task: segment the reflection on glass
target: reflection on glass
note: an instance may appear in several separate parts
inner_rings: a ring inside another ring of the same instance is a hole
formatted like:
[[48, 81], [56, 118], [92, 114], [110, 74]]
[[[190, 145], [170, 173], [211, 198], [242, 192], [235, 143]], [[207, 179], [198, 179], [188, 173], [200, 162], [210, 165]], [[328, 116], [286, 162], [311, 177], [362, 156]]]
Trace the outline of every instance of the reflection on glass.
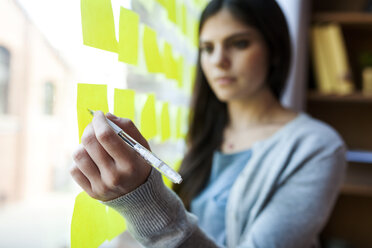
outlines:
[[9, 68], [10, 54], [8, 50], [4, 47], [0, 46], [0, 114], [7, 114], [8, 112], [8, 97], [9, 77]]

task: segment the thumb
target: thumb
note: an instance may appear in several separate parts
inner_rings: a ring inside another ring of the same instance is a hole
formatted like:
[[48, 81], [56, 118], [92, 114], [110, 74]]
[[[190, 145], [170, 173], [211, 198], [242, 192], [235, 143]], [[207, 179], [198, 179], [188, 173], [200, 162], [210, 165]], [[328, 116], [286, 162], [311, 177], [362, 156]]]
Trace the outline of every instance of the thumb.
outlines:
[[113, 122], [118, 126], [126, 133], [143, 146], [149, 150], [151, 150], [147, 141], [142, 135], [135, 125], [130, 119], [126, 118], [121, 118], [114, 115], [110, 113], [107, 113], [106, 116], [109, 120]]

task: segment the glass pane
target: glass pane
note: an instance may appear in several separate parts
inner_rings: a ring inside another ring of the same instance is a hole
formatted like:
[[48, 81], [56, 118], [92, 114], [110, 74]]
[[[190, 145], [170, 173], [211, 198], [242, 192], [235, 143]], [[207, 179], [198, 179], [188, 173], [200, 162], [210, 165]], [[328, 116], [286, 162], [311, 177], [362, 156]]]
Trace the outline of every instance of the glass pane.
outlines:
[[5, 47], [0, 46], [0, 64], [3, 64], [8, 66], [9, 64], [10, 53], [9, 52]]
[[6, 114], [8, 110], [8, 94], [9, 74], [9, 65], [10, 55], [8, 50], [4, 47], [0, 46], [0, 114]]
[[55, 91], [54, 86], [52, 83], [48, 82], [44, 84], [44, 114], [48, 115], [52, 115], [53, 114], [54, 104], [54, 99]]

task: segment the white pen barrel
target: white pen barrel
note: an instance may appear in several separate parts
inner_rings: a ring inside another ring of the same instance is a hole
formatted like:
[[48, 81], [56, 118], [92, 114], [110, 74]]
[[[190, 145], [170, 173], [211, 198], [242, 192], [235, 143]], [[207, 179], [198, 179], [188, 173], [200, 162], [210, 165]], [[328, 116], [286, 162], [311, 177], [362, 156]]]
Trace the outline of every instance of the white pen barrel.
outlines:
[[178, 184], [182, 182], [182, 180], [181, 176], [170, 167], [158, 158], [151, 152], [143, 147], [139, 144], [134, 144], [134, 148], [147, 162], [151, 164], [159, 171], [170, 179], [175, 183], [179, 183]]
[[106, 119], [108, 123], [111, 127], [116, 133], [119, 133], [123, 130], [114, 123], [110, 120], [106, 118]]
[[140, 145], [135, 143], [134, 148], [145, 160], [153, 165], [157, 168], [159, 168], [162, 163], [162, 161], [155, 156], [149, 151]]

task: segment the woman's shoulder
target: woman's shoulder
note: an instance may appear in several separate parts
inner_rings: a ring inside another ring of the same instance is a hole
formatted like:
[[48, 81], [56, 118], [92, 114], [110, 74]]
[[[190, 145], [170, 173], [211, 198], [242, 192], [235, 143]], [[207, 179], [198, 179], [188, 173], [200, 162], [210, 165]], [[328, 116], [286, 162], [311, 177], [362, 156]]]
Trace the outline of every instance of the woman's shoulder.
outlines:
[[[318, 162], [326, 159], [331, 166], [321, 167], [331, 170], [339, 170], [340, 166], [344, 164], [346, 150], [346, 146], [343, 140], [336, 130], [324, 122], [312, 117], [308, 114], [304, 113], [300, 113], [297, 117], [285, 126], [282, 131], [283, 131], [275, 141], [268, 144], [262, 148], [262, 154], [267, 154], [269, 151], [278, 161], [279, 166], [286, 166], [286, 173], [289, 173], [294, 170], [297, 170], [299, 166], [311, 165], [312, 168], [315, 163], [307, 163], [310, 161], [317, 161], [318, 166], [323, 163]], [[334, 162], [329, 162], [329, 157]], [[319, 168], [317, 165], [313, 168]]]
[[301, 112], [292, 122], [288, 124], [289, 127], [283, 133], [283, 138], [290, 140], [297, 143], [299, 141], [307, 143], [312, 143], [318, 147], [322, 145], [329, 146], [344, 146], [344, 142], [342, 138], [338, 132], [332, 127], [328, 124], [311, 116], [307, 113]]

